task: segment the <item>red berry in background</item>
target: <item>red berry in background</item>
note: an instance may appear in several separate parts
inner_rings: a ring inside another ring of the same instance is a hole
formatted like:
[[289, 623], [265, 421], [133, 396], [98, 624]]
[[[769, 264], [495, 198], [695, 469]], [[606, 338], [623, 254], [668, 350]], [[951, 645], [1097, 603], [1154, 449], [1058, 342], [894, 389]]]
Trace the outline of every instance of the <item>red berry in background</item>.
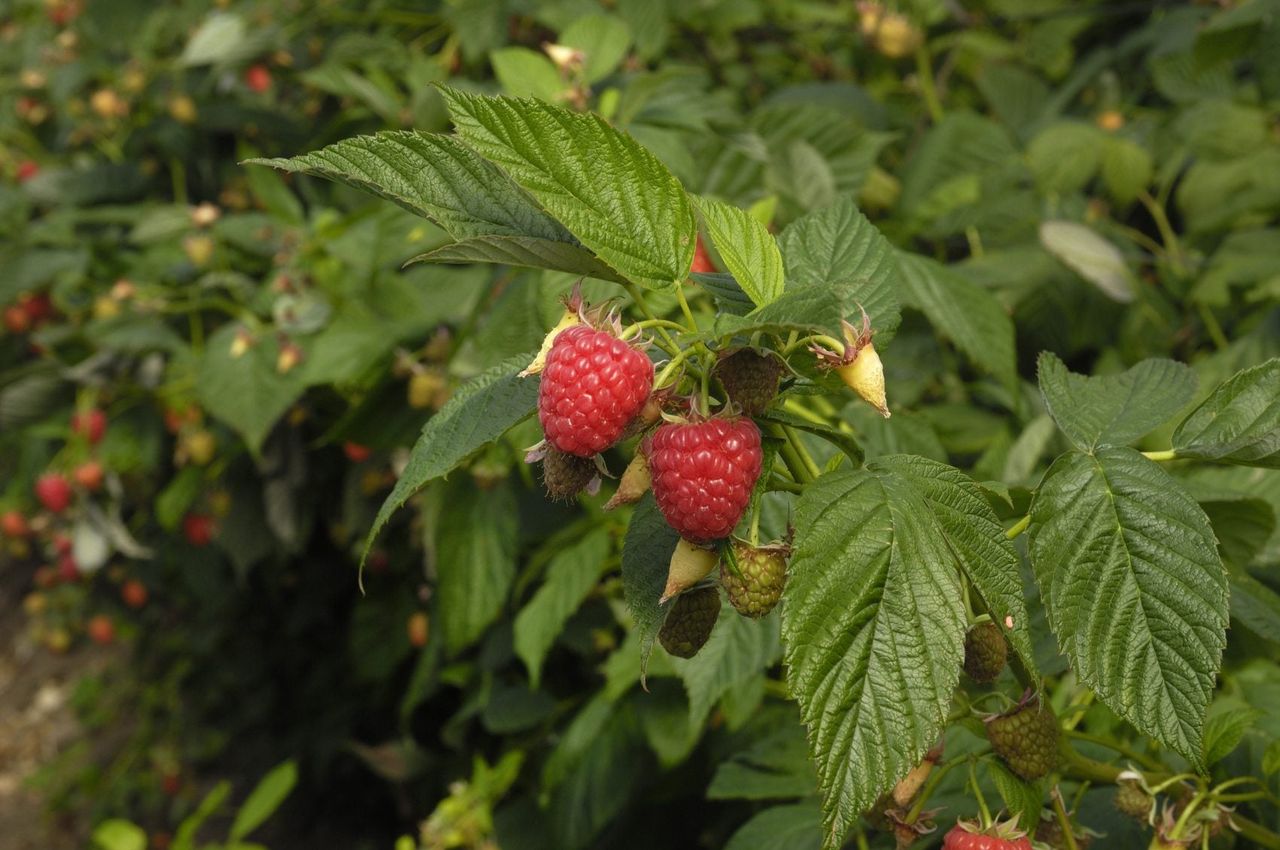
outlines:
[[52, 317], [55, 311], [51, 298], [47, 292], [29, 293], [20, 296], [18, 304], [24, 309], [32, 323], [38, 323]]
[[943, 850], [1033, 850], [1033, 845], [1026, 835], [1011, 824], [997, 824], [984, 830], [971, 822], [961, 821], [944, 836]]
[[268, 68], [264, 65], [259, 63], [251, 66], [245, 71], [244, 76], [245, 83], [249, 89], [257, 93], [264, 93], [270, 89], [272, 85], [272, 76]]
[[196, 546], [205, 546], [209, 544], [213, 537], [214, 526], [212, 517], [202, 514], [191, 513], [185, 516], [183, 520], [183, 532], [188, 542]]
[[353, 463], [362, 463], [367, 460], [372, 454], [372, 450], [366, 446], [350, 441], [346, 441], [343, 445], [343, 451], [347, 458]]
[[52, 513], [62, 513], [71, 503], [73, 492], [70, 484], [64, 476], [58, 473], [53, 472], [44, 474], [35, 483], [35, 494], [42, 505]]
[[60, 556], [57, 567], [59, 576], [65, 583], [73, 583], [79, 581], [81, 574], [78, 566], [73, 556], [69, 554]]
[[179, 773], [175, 772], [167, 772], [162, 776], [161, 785], [163, 793], [171, 797], [176, 796], [180, 791], [182, 787], [181, 777]]
[[754, 422], [748, 418], [732, 417], [661, 425], [649, 439], [645, 453], [649, 461], [654, 497], [666, 520], [683, 537], [696, 543], [727, 537], [732, 532], [747, 507], [762, 465], [761, 435]]
[[65, 534], [58, 533], [53, 536], [52, 541], [54, 551], [60, 556], [64, 556], [68, 555], [72, 552], [73, 544], [71, 538]]
[[560, 332], [555, 338], [542, 372], [538, 403], [539, 418], [548, 443], [566, 454], [589, 457], [610, 447], [621, 438], [628, 424], [643, 408], [651, 393], [653, 378], [653, 364], [644, 353], [610, 333], [587, 325], [576, 325]]
[[110, 617], [104, 614], [99, 614], [94, 616], [87, 622], [86, 631], [90, 639], [99, 645], [109, 645], [115, 640], [115, 626]]
[[712, 260], [703, 240], [699, 233], [696, 241], [695, 250], [690, 271], [693, 273], [715, 273], [719, 271]]
[[47, 589], [57, 584], [59, 579], [58, 572], [55, 568], [50, 565], [44, 565], [37, 568], [33, 575], [33, 582], [38, 588]]
[[121, 586], [121, 599], [129, 607], [135, 609], [141, 609], [147, 604], [149, 593], [145, 585], [136, 579], [129, 579]]
[[105, 433], [107, 425], [107, 418], [105, 412], [98, 408], [92, 408], [87, 411], [73, 413], [70, 422], [71, 431], [78, 436], [85, 436], [91, 445], [95, 445], [100, 442]]
[[73, 474], [76, 483], [87, 491], [94, 492], [101, 488], [104, 478], [104, 471], [101, 463], [95, 460], [90, 460], [76, 468]]
[[18, 164], [15, 171], [15, 175], [17, 182], [24, 183], [36, 176], [40, 170], [39, 164], [32, 160], [24, 160]]
[[3, 322], [6, 329], [12, 334], [23, 334], [29, 330], [32, 323], [27, 311], [18, 305], [10, 305], [3, 310]]
[[29, 524], [25, 516], [17, 510], [9, 510], [0, 515], [0, 531], [6, 538], [19, 539], [27, 537], [30, 532]]

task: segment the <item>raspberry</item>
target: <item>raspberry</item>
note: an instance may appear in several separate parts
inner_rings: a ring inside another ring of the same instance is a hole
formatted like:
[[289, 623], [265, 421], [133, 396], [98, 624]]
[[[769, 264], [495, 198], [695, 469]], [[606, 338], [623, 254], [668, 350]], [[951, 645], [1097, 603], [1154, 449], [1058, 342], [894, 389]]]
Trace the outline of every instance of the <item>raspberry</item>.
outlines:
[[981, 683], [990, 683], [995, 681], [1004, 668], [1007, 660], [1007, 645], [999, 626], [988, 622], [979, 624], [970, 629], [966, 636], [965, 642], [964, 671], [975, 681]]
[[784, 543], [761, 547], [752, 547], [735, 541], [732, 545], [732, 553], [740, 573], [736, 576], [727, 563], [722, 562], [720, 575], [722, 584], [731, 604], [740, 614], [755, 619], [765, 616], [775, 607], [781, 596], [786, 575], [786, 560], [790, 550]]
[[86, 437], [90, 444], [96, 444], [100, 442], [105, 433], [107, 425], [107, 416], [101, 409], [93, 408], [83, 413], [73, 413], [70, 420], [70, 428], [75, 435]]
[[1136, 780], [1123, 780], [1118, 783], [1113, 800], [1113, 804], [1118, 811], [1142, 823], [1148, 823], [1153, 811], [1154, 799]]
[[589, 458], [565, 453], [551, 446], [547, 446], [542, 461], [543, 482], [549, 496], [554, 500], [563, 501], [571, 500], [580, 492], [588, 488], [596, 477], [597, 471], [595, 463]]
[[644, 407], [652, 389], [653, 365], [646, 355], [610, 333], [584, 325], [575, 325], [557, 334], [543, 370], [538, 399], [539, 418], [548, 442], [561, 451], [582, 457], [589, 457], [610, 447], [620, 439], [628, 424]]
[[700, 234], [699, 234], [696, 241], [694, 255], [691, 268], [691, 273], [714, 273], [718, 271], [706, 248], [705, 243]]
[[719, 380], [730, 400], [738, 405], [743, 414], [750, 416], [758, 415], [766, 409], [777, 394], [780, 379], [784, 371], [783, 363], [773, 354], [762, 354], [745, 347], [721, 357], [714, 368], [714, 375]]
[[190, 544], [201, 547], [208, 545], [214, 536], [214, 523], [211, 517], [203, 514], [191, 513], [183, 517], [182, 526], [184, 535]]
[[17, 510], [10, 510], [0, 515], [0, 533], [9, 538], [18, 539], [27, 537], [30, 532], [29, 524], [25, 516]]
[[759, 429], [749, 418], [712, 418], [701, 422], [663, 424], [650, 438], [645, 453], [649, 459], [654, 497], [666, 520], [683, 537], [696, 543], [727, 537], [737, 524], [748, 504], [762, 465], [761, 439]]
[[72, 491], [71, 486], [65, 477], [58, 473], [46, 473], [36, 480], [35, 487], [35, 494], [43, 506], [52, 513], [61, 513], [69, 506], [72, 498]]
[[1033, 845], [1023, 832], [1016, 828], [1016, 824], [1009, 822], [995, 824], [985, 829], [980, 828], [977, 824], [961, 820], [946, 835], [942, 846], [944, 850], [1033, 850]]
[[682, 658], [691, 658], [705, 645], [712, 631], [719, 614], [721, 604], [717, 588], [709, 585], [690, 590], [679, 596], [671, 609], [658, 635], [659, 642], [669, 654]]
[[1060, 729], [1053, 711], [1036, 700], [1019, 706], [1007, 713], [986, 720], [987, 735], [994, 751], [1016, 775], [1027, 781], [1034, 781], [1048, 774], [1057, 764]]

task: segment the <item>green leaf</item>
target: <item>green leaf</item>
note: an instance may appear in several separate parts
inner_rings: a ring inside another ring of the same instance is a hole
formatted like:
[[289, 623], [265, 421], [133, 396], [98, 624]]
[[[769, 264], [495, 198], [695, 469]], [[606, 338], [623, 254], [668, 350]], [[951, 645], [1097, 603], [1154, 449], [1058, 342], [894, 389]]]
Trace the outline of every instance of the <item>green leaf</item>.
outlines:
[[1042, 808], [1043, 794], [1037, 784], [1026, 782], [1014, 774], [1000, 761], [996, 759], [985, 760], [985, 768], [1005, 803], [1005, 808], [1011, 816], [1017, 816], [1022, 824], [1033, 824], [1037, 822]]
[[1019, 383], [1017, 372], [1013, 322], [1004, 308], [990, 293], [939, 263], [930, 259], [905, 252], [898, 252], [898, 263], [901, 273], [904, 302], [923, 311], [937, 332], [949, 339], [974, 363], [992, 374], [1009, 390], [1016, 393]]
[[860, 305], [870, 318], [873, 329], [884, 336], [892, 335], [900, 320], [897, 292], [901, 283], [895, 251], [887, 240], [858, 209], [852, 197], [843, 196], [830, 206], [809, 214], [791, 223], [778, 237], [789, 284], [827, 286], [835, 289], [852, 305]]
[[562, 226], [542, 210], [501, 171], [452, 136], [411, 131], [389, 131], [370, 136], [358, 136], [294, 158], [250, 159], [245, 162], [334, 180], [375, 194], [435, 223], [459, 241], [482, 236], [527, 237], [577, 245], [576, 241]]
[[454, 654], [472, 644], [500, 614], [516, 572], [517, 512], [514, 493], [506, 481], [489, 490], [481, 490], [470, 480], [460, 479], [449, 483], [440, 511], [435, 542], [438, 583], [440, 631], [450, 654]]
[[1041, 189], [1048, 192], [1068, 193], [1080, 190], [1090, 181], [1098, 169], [1100, 149], [1106, 138], [1097, 127], [1077, 121], [1062, 121], [1046, 127], [1032, 141], [1027, 150], [1028, 163]]
[[196, 850], [195, 839], [198, 832], [205, 822], [221, 808], [231, 790], [231, 782], [221, 781], [208, 792], [194, 811], [181, 822], [174, 836], [171, 846], [172, 850]]
[[506, 94], [520, 97], [529, 96], [551, 101], [557, 100], [567, 87], [558, 70], [546, 55], [525, 47], [511, 46], [492, 51], [490, 60], [494, 73]]
[[1249, 707], [1237, 707], [1215, 712], [1206, 723], [1204, 733], [1204, 749], [1206, 765], [1213, 765], [1228, 756], [1238, 745], [1255, 720], [1261, 716], [1261, 712]]
[[559, 43], [580, 50], [584, 56], [583, 77], [587, 83], [596, 83], [613, 73], [624, 59], [631, 43], [631, 35], [628, 26], [617, 18], [609, 15], [588, 15], [578, 19], [560, 34]]
[[1043, 351], [1037, 363], [1040, 390], [1047, 409], [1067, 437], [1079, 448], [1087, 451], [1102, 445], [1123, 445], [1133, 442], [1167, 421], [1194, 398], [1196, 387], [1195, 373], [1185, 365], [1166, 359], [1145, 359], [1121, 374], [1089, 377], [1070, 372], [1057, 355]]
[[229, 840], [233, 843], [244, 838], [273, 814], [288, 796], [296, 784], [298, 776], [296, 764], [291, 760], [287, 760], [274, 768], [260, 781], [238, 811], [228, 834]]
[[677, 533], [668, 525], [658, 509], [650, 492], [637, 505], [632, 515], [624, 541], [621, 563], [624, 599], [635, 624], [635, 631], [639, 635], [641, 655], [641, 674], [643, 678], [654, 642], [672, 603], [658, 604], [665, 585], [671, 557], [679, 538]]
[[538, 688], [543, 661], [564, 625], [594, 587], [610, 553], [610, 540], [603, 528], [598, 528], [559, 553], [550, 561], [544, 583], [514, 619], [514, 645], [516, 653], [525, 663], [532, 687]]
[[687, 275], [692, 259], [696, 232], [691, 204], [679, 182], [653, 154], [594, 114], [578, 113], [535, 100], [481, 96], [443, 87], [443, 93], [460, 136], [479, 153], [505, 170], [590, 250], [625, 277], [651, 289], [670, 289]]
[[365, 542], [366, 555], [377, 535], [392, 515], [429, 482], [446, 475], [470, 456], [534, 413], [537, 404], [538, 382], [536, 378], [521, 378], [516, 374], [526, 367], [534, 355], [530, 353], [514, 356], [485, 371], [457, 390], [443, 408], [428, 420], [397, 483], [380, 508]]
[[1104, 147], [1101, 170], [1103, 181], [1112, 197], [1118, 204], [1125, 205], [1132, 203], [1139, 193], [1149, 185], [1152, 179], [1154, 166], [1151, 154], [1143, 147], [1125, 138], [1109, 137]]
[[491, 235], [474, 237], [452, 243], [412, 258], [405, 265], [419, 262], [464, 264], [484, 262], [531, 268], [544, 269], [617, 282], [626, 282], [621, 276], [579, 245], [573, 243], [528, 236], [506, 236]]
[[1280, 646], [1280, 595], [1248, 573], [1244, 568], [1228, 562], [1227, 567], [1230, 589], [1230, 606], [1231, 616], [1262, 638]]
[[683, 682], [689, 697], [689, 718], [691, 724], [700, 727], [718, 700], [734, 686], [757, 675], [776, 662], [780, 649], [777, 617], [773, 616], [757, 621], [741, 616], [730, 605], [722, 605], [716, 626], [706, 644], [690, 659], [672, 658], [672, 666]]
[[962, 661], [965, 617], [956, 559], [948, 545], [947, 534], [914, 483], [889, 468], [871, 464], [865, 469], [826, 474], [808, 487], [796, 504], [797, 538], [784, 594], [783, 632], [789, 687], [800, 704], [824, 799], [825, 847], [839, 847], [848, 828], [884, 793], [917, 764], [942, 730]]
[[1212, 395], [1180, 424], [1173, 436], [1173, 446], [1179, 457], [1197, 458], [1227, 463], [1280, 469], [1280, 358], [1274, 358], [1257, 366], [1240, 371], [1219, 386]]
[[1032, 504], [1030, 555], [1051, 626], [1076, 675], [1114, 712], [1200, 767], [1204, 765], [1202, 732], [1205, 714], [1221, 660], [1228, 615], [1227, 580], [1208, 518], [1191, 496], [1161, 468], [1130, 448], [1106, 447], [1091, 455], [1072, 453], [1060, 457], [1049, 470]]
[[708, 799], [738, 799], [759, 800], [809, 796], [817, 790], [816, 777], [809, 757], [802, 727], [795, 718], [792, 722], [783, 724], [766, 736], [754, 741], [749, 747], [737, 751], [719, 765], [707, 790]]
[[263, 336], [239, 358], [231, 354], [232, 342], [241, 329], [234, 321], [224, 325], [208, 338], [200, 363], [196, 391], [203, 407], [216, 418], [226, 423], [241, 435], [252, 452], [256, 453], [277, 421], [302, 394], [305, 388], [304, 368], [296, 368], [282, 375], [275, 366], [279, 351], [278, 339]]
[[111, 819], [102, 822], [95, 827], [92, 836], [95, 845], [102, 850], [146, 850], [147, 844], [147, 834], [142, 828], [128, 821], [120, 819]]
[[714, 328], [707, 338], [719, 339], [732, 335], [746, 337], [759, 332], [770, 333], [783, 337], [794, 331], [804, 334], [819, 332], [838, 338], [842, 337], [842, 322], [850, 306], [838, 291], [824, 286], [799, 286], [787, 290], [776, 300], [766, 306], [757, 308], [744, 315], [721, 313], [716, 316]]
[[725, 846], [725, 850], [816, 850], [823, 845], [821, 839], [822, 813], [815, 804], [806, 802], [765, 809], [755, 815], [736, 831]]
[[1039, 228], [1040, 243], [1045, 249], [1082, 278], [1091, 283], [1110, 299], [1123, 304], [1132, 302], [1136, 296], [1136, 283], [1120, 251], [1109, 241], [1087, 226], [1069, 221], [1044, 221]]
[[890, 470], [910, 482], [934, 515], [949, 550], [984, 602], [994, 622], [1000, 625], [1025, 668], [1032, 677], [1036, 677], [1034, 657], [1018, 556], [981, 487], [964, 473], [944, 463], [913, 455], [898, 455], [878, 458], [874, 467]]
[[695, 203], [708, 228], [712, 240], [721, 258], [740, 286], [757, 306], [763, 307], [774, 301], [783, 293], [784, 285], [782, 258], [775, 239], [761, 223], [746, 212], [734, 206], [710, 198], [696, 198]]

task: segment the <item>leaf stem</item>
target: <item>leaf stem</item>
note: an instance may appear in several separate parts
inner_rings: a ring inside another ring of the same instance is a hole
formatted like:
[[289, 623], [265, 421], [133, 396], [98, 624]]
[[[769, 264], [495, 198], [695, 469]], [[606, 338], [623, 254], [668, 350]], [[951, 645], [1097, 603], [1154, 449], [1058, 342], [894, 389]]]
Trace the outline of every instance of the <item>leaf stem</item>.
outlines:
[[784, 441], [780, 447], [779, 454], [788, 470], [799, 485], [808, 484], [813, 480], [806, 465], [799, 455], [794, 446], [787, 437], [781, 426], [771, 423], [767, 427], [770, 433]]
[[654, 387], [657, 388], [663, 387], [677, 366], [681, 365], [695, 350], [693, 347], [687, 349], [679, 350], [658, 375], [654, 382]]
[[976, 759], [971, 757], [969, 761], [969, 783], [979, 807], [983, 830], [990, 827], [993, 821], [990, 811], [981, 790], [977, 776], [976, 765]]
[[622, 339], [627, 339], [645, 330], [652, 328], [670, 328], [679, 331], [685, 331], [684, 325], [664, 319], [656, 318], [651, 318], [631, 324], [624, 331], [622, 335]]
[[1218, 350], [1223, 350], [1229, 347], [1229, 343], [1221, 326], [1211, 309], [1207, 304], [1198, 301], [1196, 306], [1199, 314], [1211, 339]]
[[1029, 526], [1031, 519], [1029, 514], [1022, 518], [1005, 532], [1005, 536], [1009, 540], [1015, 539], [1023, 533]]
[[1142, 452], [1142, 455], [1147, 459], [1158, 462], [1174, 460], [1178, 457], [1176, 450], [1170, 448], [1169, 450]]
[[[634, 304], [639, 308], [646, 318], [652, 320], [657, 318], [645, 300], [638, 286], [633, 283], [625, 283], [624, 287], [632, 299]], [[679, 347], [663, 326], [654, 326], [665, 344], [664, 348], [670, 354], [674, 355], [680, 351]]]

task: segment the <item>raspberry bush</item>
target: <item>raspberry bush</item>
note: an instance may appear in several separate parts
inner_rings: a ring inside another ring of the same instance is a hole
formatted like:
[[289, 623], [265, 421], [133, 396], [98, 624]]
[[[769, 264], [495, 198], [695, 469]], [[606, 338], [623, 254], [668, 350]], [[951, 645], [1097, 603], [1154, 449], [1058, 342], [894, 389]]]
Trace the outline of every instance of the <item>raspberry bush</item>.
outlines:
[[[83, 643], [135, 655], [130, 675], [85, 686], [83, 705], [140, 708], [114, 752], [59, 764], [44, 781], [63, 810], [89, 805], [105, 850], [210, 837], [241, 848], [281, 803], [281, 847], [340, 840], [406, 848], [857, 847], [1280, 847], [1278, 496], [1280, 365], [1276, 279], [1280, 19], [1269, 2], [1128, 7], [986, 3], [610, 3], [286, 4], [224, 3], [148, 12], [132, 58], [112, 52], [136, 27], [115, 5], [41, 0], [0, 26], [15, 72], [0, 133], [0, 214], [18, 233], [6, 252], [0, 386], [0, 539], [34, 639], [56, 654]], [[248, 798], [217, 781], [236, 772], [267, 776]], [[356, 828], [343, 819], [354, 802], [372, 813]]]

